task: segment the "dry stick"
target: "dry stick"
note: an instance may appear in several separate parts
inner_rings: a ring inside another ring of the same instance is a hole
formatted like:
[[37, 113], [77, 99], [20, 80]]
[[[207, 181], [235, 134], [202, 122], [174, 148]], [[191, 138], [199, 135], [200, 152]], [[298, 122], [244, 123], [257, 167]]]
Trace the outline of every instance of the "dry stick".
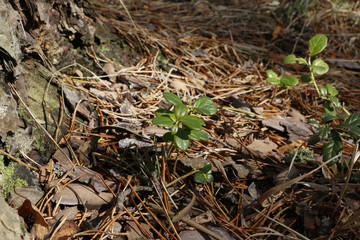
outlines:
[[297, 149], [292, 159], [291, 160], [291, 161], [288, 172], [287, 172], [284, 180], [285, 182], [288, 178], [288, 176], [291, 171], [295, 161], [296, 157], [298, 154], [300, 149], [305, 143], [304, 141]]
[[195, 170], [193, 171], [188, 173], [182, 176], [177, 178], [171, 182], [166, 185], [166, 188], [168, 188], [178, 182], [188, 177], [189, 176], [190, 176], [200, 171], [201, 170]]
[[300, 176], [278, 185], [273, 187], [268, 190], [263, 194], [261, 196], [259, 200], [259, 204], [262, 205], [264, 202], [266, 200], [273, 195], [289, 187], [295, 183], [302, 180], [320, 169], [324, 166], [340, 156], [340, 154], [337, 154], [337, 155], [331, 158], [322, 164], [318, 167], [308, 173], [304, 174]]
[[2, 154], [6, 156], [19, 163], [20, 164], [25, 165], [27, 167], [37, 171], [38, 169], [21, 161], [21, 160], [12, 156], [4, 151], [0, 149], [0, 154]]

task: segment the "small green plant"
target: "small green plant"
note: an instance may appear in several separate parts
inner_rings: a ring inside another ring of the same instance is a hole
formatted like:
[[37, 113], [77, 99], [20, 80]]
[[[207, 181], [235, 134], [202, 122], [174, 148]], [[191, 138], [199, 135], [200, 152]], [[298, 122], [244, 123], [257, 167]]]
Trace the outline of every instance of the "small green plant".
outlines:
[[[320, 75], [327, 73], [329, 69], [328, 63], [319, 58], [311, 59], [316, 55], [323, 51], [327, 45], [328, 40], [326, 36], [322, 34], [318, 34], [309, 39], [309, 55], [306, 59], [301, 57], [297, 57], [293, 54], [287, 56], [284, 60], [284, 64], [295, 64], [293, 63], [303, 64], [307, 66], [309, 70], [309, 74], [300, 76], [300, 80], [304, 83], [313, 83], [320, 99], [323, 101], [324, 109], [324, 114], [321, 120], [321, 123], [315, 120], [309, 122], [318, 126], [318, 133], [310, 138], [308, 142], [311, 145], [315, 144], [320, 141], [325, 140], [322, 150], [324, 161], [326, 161], [338, 155], [340, 155], [328, 165], [333, 165], [341, 158], [342, 148], [342, 138], [351, 138], [355, 143], [360, 137], [360, 113], [350, 114], [345, 108], [345, 104], [340, 102], [337, 96], [339, 91], [329, 83], [324, 86], [318, 86], [314, 77]], [[297, 77], [293, 76], [279, 76], [272, 70], [266, 70], [268, 82], [279, 86], [285, 89], [288, 87], [297, 85], [299, 81]], [[346, 114], [339, 115], [337, 109], [343, 110]], [[338, 121], [345, 121], [339, 124]]]
[[[190, 144], [190, 139], [197, 140], [208, 140], [208, 135], [202, 128], [205, 123], [202, 119], [192, 114], [195, 113], [199, 113], [205, 115], [213, 115], [218, 111], [211, 98], [204, 96], [199, 98], [193, 103], [191, 99], [187, 96], [187, 103], [183, 102], [177, 95], [169, 92], [164, 92], [163, 97], [175, 106], [171, 109], [160, 109], [156, 110], [155, 115], [156, 116], [152, 121], [152, 123], [159, 126], [167, 127], [171, 130], [163, 135], [163, 139], [167, 142], [172, 143], [165, 154], [165, 157], [169, 156], [172, 150], [174, 145], [182, 151], [186, 151]], [[211, 163], [207, 163], [201, 170], [194, 175], [194, 181], [200, 183], [205, 184], [213, 181], [214, 179], [211, 169], [212, 167]]]
[[210, 163], [206, 163], [202, 169], [198, 172], [195, 173], [194, 177], [194, 181], [198, 183], [205, 184], [209, 183], [214, 181], [214, 176], [212, 174], [212, 164]]
[[163, 96], [166, 100], [174, 105], [173, 110], [165, 109], [158, 109], [155, 113], [156, 117], [151, 122], [156, 125], [170, 128], [170, 132], [167, 132], [163, 137], [166, 142], [174, 142], [177, 148], [183, 151], [187, 150], [190, 143], [190, 139], [197, 140], [208, 140], [208, 136], [206, 132], [202, 130], [202, 126], [205, 124], [203, 120], [196, 116], [192, 115], [192, 113], [199, 113], [205, 115], [214, 115], [217, 111], [217, 107], [213, 103], [211, 98], [204, 96], [196, 100], [193, 105], [190, 98], [187, 99], [187, 104], [182, 101], [177, 95], [169, 92], [164, 92]]

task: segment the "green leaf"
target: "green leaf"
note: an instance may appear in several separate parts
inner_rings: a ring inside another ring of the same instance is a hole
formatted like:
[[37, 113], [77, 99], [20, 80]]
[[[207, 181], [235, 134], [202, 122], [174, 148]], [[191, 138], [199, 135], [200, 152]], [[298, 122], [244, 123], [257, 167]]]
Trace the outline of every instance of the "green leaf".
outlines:
[[202, 172], [198, 172], [194, 174], [194, 181], [201, 184], [206, 184], [207, 182], [206, 174], [200, 173]]
[[336, 116], [336, 111], [334, 107], [333, 107], [329, 101], [325, 101], [327, 102], [324, 102], [324, 107], [325, 113], [330, 114], [334, 116]]
[[356, 114], [351, 114], [346, 120], [345, 122], [338, 125], [337, 127], [339, 128], [348, 129], [349, 132], [357, 138], [359, 138], [360, 136], [360, 113], [354, 113]]
[[336, 96], [338, 93], [337, 89], [330, 84], [326, 84], [326, 88], [328, 93], [333, 96]]
[[182, 100], [176, 95], [172, 93], [168, 92], [164, 92], [163, 95], [164, 98], [169, 102], [175, 105], [179, 105], [184, 104]]
[[181, 118], [180, 121], [183, 125], [192, 130], [201, 130], [203, 125], [205, 124], [203, 120], [195, 116], [191, 115], [186, 115]]
[[[329, 142], [325, 143], [322, 150], [323, 156], [323, 160], [324, 162], [330, 159], [338, 154], [342, 152], [342, 141], [339, 135], [337, 134], [333, 136], [333, 137]], [[339, 155], [339, 157], [330, 162], [329, 165], [330, 166], [336, 163], [341, 157]]]
[[155, 116], [158, 117], [166, 115], [167, 117], [169, 114], [173, 114], [173, 111], [166, 109], [159, 109], [155, 111]]
[[170, 126], [174, 124], [175, 122], [168, 116], [161, 116], [159, 117], [155, 117], [152, 121], [153, 124], [159, 126]]
[[327, 89], [325, 87], [321, 86], [319, 88], [320, 93], [322, 96], [326, 96], [327, 94]]
[[328, 64], [321, 59], [315, 59], [312, 63], [311, 68], [313, 69], [313, 73], [316, 75], [320, 75], [324, 74], [328, 72], [329, 68]]
[[183, 128], [179, 128], [178, 131], [174, 137], [174, 141], [177, 147], [178, 148], [182, 151], [186, 151], [190, 144], [189, 137], [190, 131], [187, 131], [189, 130]]
[[318, 136], [319, 136], [321, 140], [323, 140], [329, 137], [331, 132], [331, 129], [328, 127], [320, 127], [319, 130]]
[[303, 83], [308, 83], [313, 82], [313, 78], [312, 80], [311, 76], [307, 75], [302, 75], [300, 79]]
[[155, 116], [158, 117], [165, 116], [170, 117], [175, 123], [176, 121], [175, 113], [167, 109], [159, 109], [155, 111]]
[[279, 85], [280, 83], [280, 81], [278, 75], [272, 70], [266, 70], [267, 76], [267, 77], [266, 81], [272, 84]]
[[177, 133], [179, 128], [177, 124], [176, 124], [172, 126], [171, 129], [171, 134], [174, 135]]
[[326, 47], [327, 43], [328, 40], [326, 36], [322, 34], [318, 34], [314, 36], [309, 40], [309, 44], [310, 56], [313, 56], [321, 52]]
[[180, 104], [177, 105], [176, 104], [174, 109], [176, 118], [176, 119], [180, 119], [182, 117], [186, 114], [188, 109], [187, 109], [186, 105]]
[[209, 138], [208, 139], [208, 134], [205, 132], [201, 130], [191, 130], [191, 132], [189, 136], [192, 139], [197, 141], [202, 140], [208, 140]]
[[202, 168], [200, 172], [205, 173], [211, 173], [212, 171], [212, 164], [209, 162], [205, 164], [203, 168]]
[[194, 108], [196, 112], [206, 115], [212, 115], [216, 113], [217, 112], [217, 108], [214, 104], [211, 98], [207, 97], [208, 96], [203, 96], [196, 100], [194, 104]]
[[296, 77], [292, 76], [283, 76], [280, 78], [280, 82], [286, 86], [294, 86], [298, 84], [298, 79]]
[[208, 183], [213, 182], [214, 182], [214, 177], [211, 173], [207, 173], [209, 174], [206, 174], [205, 178], [206, 176], [206, 180]]
[[336, 119], [338, 119], [338, 116], [334, 115], [330, 113], [324, 113], [323, 117], [322, 118], [322, 123], [325, 123], [326, 124], [331, 122]]
[[194, 181], [198, 183], [205, 184], [209, 183], [214, 181], [214, 178], [212, 174], [212, 164], [210, 163], [206, 163], [202, 169], [199, 172], [195, 173], [194, 177]]
[[301, 58], [296, 58], [296, 61], [300, 64], [307, 64], [307, 61], [303, 58], [299, 57]]
[[358, 139], [360, 136], [360, 128], [358, 127], [351, 127], [350, 129], [349, 127], [349, 132], [350, 132]]
[[188, 96], [186, 96], [187, 102], [188, 105], [192, 105], [192, 99]]
[[283, 63], [286, 64], [291, 64], [295, 63], [296, 59], [295, 55], [293, 54], [289, 54], [291, 55], [286, 56], [284, 59]]
[[319, 121], [313, 118], [311, 118], [308, 122], [309, 124], [313, 124], [319, 127], [320, 125]]
[[353, 113], [355, 114], [351, 114], [347, 119], [345, 122], [346, 123], [350, 124], [352, 125], [360, 120], [360, 113]]
[[164, 141], [167, 142], [173, 142], [174, 140], [174, 135], [171, 134], [171, 132], [168, 132], [164, 134], [163, 137]]
[[339, 107], [337, 108], [341, 107], [341, 105], [338, 98], [334, 96], [330, 95], [329, 98], [329, 100], [333, 103], [335, 107]]
[[313, 135], [313, 136], [309, 138], [308, 143], [310, 145], [314, 145], [318, 142], [322, 140], [321, 139], [319, 135], [317, 134], [315, 135]]

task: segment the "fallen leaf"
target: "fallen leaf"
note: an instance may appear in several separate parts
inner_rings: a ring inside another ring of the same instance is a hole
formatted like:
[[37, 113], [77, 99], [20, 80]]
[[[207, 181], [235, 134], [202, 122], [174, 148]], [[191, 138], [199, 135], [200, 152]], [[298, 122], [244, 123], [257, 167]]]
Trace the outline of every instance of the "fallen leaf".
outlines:
[[[100, 192], [105, 191], [108, 189], [101, 179], [99, 177], [96, 172], [86, 167], [82, 166], [75, 166], [73, 169], [73, 164], [65, 157], [70, 155], [69, 151], [65, 148], [62, 148], [57, 150], [53, 156], [54, 159], [58, 161], [65, 170], [66, 171], [73, 170], [68, 174], [72, 178], [76, 178], [80, 176], [82, 176], [77, 180], [79, 181], [86, 184], [91, 184], [97, 192]], [[95, 138], [91, 139], [94, 140]]]
[[92, 119], [91, 115], [94, 108], [88, 101], [83, 101], [85, 98], [82, 94], [75, 90], [65, 87], [63, 87], [64, 97], [65, 97], [65, 101], [69, 107], [74, 111], [76, 107], [77, 112], [80, 116], [85, 118], [88, 119]]
[[64, 223], [57, 232], [53, 235], [51, 239], [54, 240], [62, 240], [71, 238], [73, 235], [73, 234], [77, 233], [80, 229], [75, 222], [71, 220], [68, 220], [64, 222]]
[[110, 75], [109, 78], [111, 81], [111, 82], [115, 82], [116, 80], [116, 73], [114, 64], [110, 62], [106, 62], [108, 63], [105, 63], [102, 69], [107, 75]]
[[176, 91], [177, 92], [183, 92], [188, 93], [189, 91], [189, 90], [186, 83], [183, 81], [179, 79], [173, 79], [170, 84], [170, 87], [174, 88]]
[[40, 212], [35, 206], [31, 204], [30, 200], [26, 199], [21, 206], [17, 209], [18, 211], [19, 216], [23, 217], [26, 223], [26, 219], [31, 219], [31, 221], [33, 221], [32, 227], [31, 223], [27, 222], [28, 226], [31, 227], [30, 231], [31, 234], [37, 239], [44, 239], [45, 235], [48, 234], [49, 230], [49, 226]]
[[306, 120], [305, 116], [304, 116], [298, 111], [292, 108], [288, 111], [288, 113], [289, 115], [291, 120], [297, 122], [305, 122]]
[[130, 149], [133, 149], [137, 147], [141, 148], [146, 147], [152, 147], [155, 145], [147, 142], [146, 142], [135, 139], [130, 138], [126, 138], [121, 140], [118, 143], [119, 147], [124, 149], [129, 147], [130, 145]]
[[283, 28], [281, 25], [276, 25], [274, 29], [273, 28], [272, 36], [272, 40], [277, 39], [275, 38], [279, 38], [278, 37], [281, 32]]
[[268, 139], [262, 140], [256, 139], [249, 145], [246, 147], [248, 148], [254, 153], [262, 158], [266, 157], [267, 154], [277, 148], [277, 144], [274, 143], [267, 138]]
[[91, 188], [85, 185], [76, 183], [70, 183], [63, 189], [56, 193], [52, 200], [57, 203], [61, 200], [60, 204], [65, 205], [83, 205], [89, 209], [98, 209], [105, 205], [109, 205], [113, 199], [112, 193], [102, 192], [98, 194]]
[[140, 223], [141, 228], [146, 232], [148, 236], [145, 235], [140, 229], [138, 225], [133, 221], [126, 221], [127, 225], [125, 226], [126, 232], [127, 234], [128, 232], [127, 238], [128, 240], [147, 239], [153, 239], [153, 234], [151, 233], [149, 225], [141, 222]]
[[26, 197], [33, 205], [34, 205], [38, 203], [42, 197], [46, 194], [39, 187], [35, 186], [26, 186], [24, 187], [16, 188], [16, 189], [10, 192], [10, 196], [8, 200], [9, 205], [10, 204], [14, 204], [16, 208], [21, 206], [25, 200]]
[[144, 137], [145, 136], [147, 139], [150, 135], [150, 137], [156, 136], [161, 137], [166, 133], [170, 131], [169, 130], [162, 128], [161, 128], [154, 126], [149, 126], [147, 127], [143, 130]]
[[268, 118], [263, 120], [262, 123], [265, 126], [270, 127], [279, 131], [288, 133], [290, 142], [294, 142], [302, 138], [308, 137], [309, 136], [314, 134], [311, 130], [312, 127], [309, 124], [299, 121], [298, 122], [298, 116], [294, 122], [291, 118], [287, 118], [279, 117], [279, 116], [275, 118]]

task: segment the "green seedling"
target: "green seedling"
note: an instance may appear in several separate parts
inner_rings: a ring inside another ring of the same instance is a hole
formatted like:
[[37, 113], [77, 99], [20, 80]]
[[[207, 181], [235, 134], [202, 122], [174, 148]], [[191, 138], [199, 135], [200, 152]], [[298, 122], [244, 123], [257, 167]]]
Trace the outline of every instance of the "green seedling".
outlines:
[[[324, 106], [324, 114], [320, 123], [314, 119], [309, 122], [318, 126], [318, 133], [311, 137], [308, 142], [311, 145], [315, 144], [320, 141], [325, 140], [322, 150], [323, 156], [323, 160], [326, 161], [338, 155], [340, 156], [328, 164], [333, 165], [341, 158], [342, 150], [342, 138], [351, 138], [355, 143], [360, 137], [360, 113], [350, 114], [345, 108], [345, 104], [340, 102], [337, 96], [339, 91], [329, 83], [324, 86], [318, 86], [315, 79], [315, 76], [322, 75], [328, 72], [329, 68], [328, 64], [320, 58], [313, 59], [315, 56], [323, 51], [327, 45], [328, 40], [326, 36], [322, 34], [318, 34], [309, 39], [309, 54], [307, 58], [297, 57], [293, 54], [287, 56], [284, 60], [284, 64], [302, 64], [307, 66], [309, 70], [309, 74], [301, 75], [300, 80], [304, 83], [313, 83], [319, 97], [322, 101]], [[268, 82], [279, 86], [285, 89], [288, 87], [297, 85], [299, 81], [297, 77], [293, 76], [279, 76], [272, 70], [266, 70]], [[342, 110], [346, 114], [339, 115], [337, 110]], [[342, 120], [343, 122], [339, 124]]]
[[202, 169], [198, 172], [195, 173], [194, 177], [194, 181], [198, 183], [205, 184], [209, 183], [214, 181], [214, 176], [212, 174], [212, 164], [210, 163], [206, 163]]
[[192, 101], [189, 97], [186, 104], [175, 94], [168, 92], [164, 92], [163, 96], [166, 100], [174, 105], [173, 110], [165, 109], [160, 109], [156, 110], [155, 115], [156, 116], [152, 121], [152, 123], [159, 126], [167, 127], [171, 130], [163, 135], [163, 137], [166, 142], [174, 142], [177, 148], [183, 151], [187, 150], [190, 144], [190, 139], [197, 140], [208, 140], [208, 136], [206, 132], [201, 129], [205, 123], [202, 119], [192, 114], [195, 113], [199, 113], [205, 115], [212, 115], [217, 112], [217, 108], [214, 104], [211, 98], [205, 96], [198, 98], [192, 106]]

